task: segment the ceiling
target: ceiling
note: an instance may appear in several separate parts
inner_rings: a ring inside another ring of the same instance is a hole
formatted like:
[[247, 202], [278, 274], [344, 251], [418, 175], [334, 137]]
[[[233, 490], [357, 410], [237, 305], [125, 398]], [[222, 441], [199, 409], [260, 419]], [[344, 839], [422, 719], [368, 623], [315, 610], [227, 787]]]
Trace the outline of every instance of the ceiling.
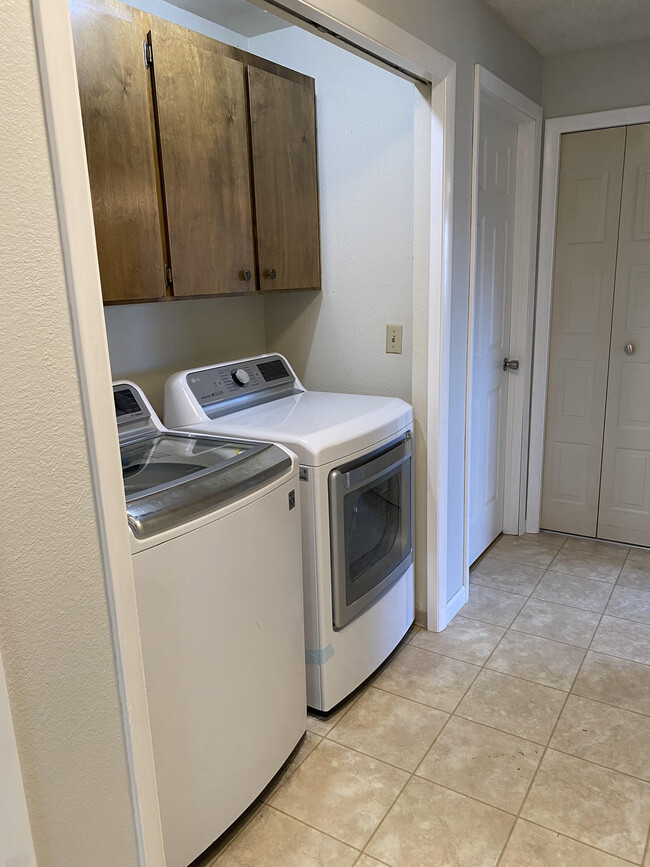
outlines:
[[650, 0], [483, 0], [487, 5], [500, 15], [513, 30], [528, 42], [542, 55], [550, 55], [595, 48], [650, 37]]
[[291, 26], [288, 22], [244, 0], [170, 0], [171, 4], [186, 10], [216, 23], [245, 37], [250, 38]]

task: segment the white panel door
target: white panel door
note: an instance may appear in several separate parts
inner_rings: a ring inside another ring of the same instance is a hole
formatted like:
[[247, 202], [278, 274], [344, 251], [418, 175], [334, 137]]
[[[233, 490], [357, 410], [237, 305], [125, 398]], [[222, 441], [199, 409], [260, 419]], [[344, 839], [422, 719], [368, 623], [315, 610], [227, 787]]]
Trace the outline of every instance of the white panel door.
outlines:
[[598, 537], [650, 546], [650, 124], [628, 127], [623, 184], [611, 343], [600, 505], [598, 520]]
[[626, 130], [622, 127], [563, 135], [560, 168], [545, 444], [541, 528], [595, 537], [597, 525], [601, 464], [620, 201]]
[[472, 331], [469, 473], [469, 563], [475, 561], [503, 529], [508, 373], [503, 370], [503, 360], [509, 354], [513, 264], [513, 241], [516, 199], [516, 170], [518, 135], [517, 125], [503, 118], [489, 105], [481, 103], [478, 154], [477, 226], [474, 291], [474, 315]]

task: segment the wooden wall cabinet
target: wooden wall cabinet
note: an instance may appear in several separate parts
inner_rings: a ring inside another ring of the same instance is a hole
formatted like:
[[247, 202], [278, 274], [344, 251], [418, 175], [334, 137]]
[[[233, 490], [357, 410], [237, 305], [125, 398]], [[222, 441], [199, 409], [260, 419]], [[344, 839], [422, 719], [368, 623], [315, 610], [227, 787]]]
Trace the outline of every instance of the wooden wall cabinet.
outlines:
[[313, 79], [129, 7], [115, 0], [72, 0], [70, 4], [104, 303], [115, 303], [320, 288], [320, 270], [315, 95]]
[[162, 300], [166, 295], [164, 241], [164, 229], [161, 218], [159, 181], [149, 74], [144, 64], [141, 16], [111, 14], [76, 0], [70, 6], [82, 113], [103, 297], [105, 302]]
[[248, 79], [258, 250], [261, 286], [263, 290], [282, 290], [304, 288], [318, 288], [320, 284], [318, 189], [316, 167], [315, 102], [313, 93], [302, 85], [259, 68], [248, 66]]

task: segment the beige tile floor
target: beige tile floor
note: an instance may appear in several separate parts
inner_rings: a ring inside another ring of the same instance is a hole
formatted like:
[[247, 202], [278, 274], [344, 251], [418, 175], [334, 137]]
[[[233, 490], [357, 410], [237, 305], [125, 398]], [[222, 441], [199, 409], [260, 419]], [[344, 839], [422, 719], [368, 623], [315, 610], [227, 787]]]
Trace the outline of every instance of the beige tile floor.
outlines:
[[421, 867], [500, 865], [504, 867], [610, 867], [632, 863], [650, 867], [650, 556], [648, 551], [549, 534], [500, 538], [472, 571], [469, 603], [441, 635], [415, 628], [385, 667], [329, 720], [309, 717], [309, 730], [291, 760], [250, 811], [200, 867]]

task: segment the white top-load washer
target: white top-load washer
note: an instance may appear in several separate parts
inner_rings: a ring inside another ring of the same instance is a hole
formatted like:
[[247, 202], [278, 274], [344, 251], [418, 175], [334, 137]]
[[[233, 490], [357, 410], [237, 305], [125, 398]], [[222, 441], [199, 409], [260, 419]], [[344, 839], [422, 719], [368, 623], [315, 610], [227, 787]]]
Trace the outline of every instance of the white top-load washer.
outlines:
[[285, 358], [275, 353], [177, 373], [168, 379], [165, 389], [165, 423], [170, 427], [281, 443], [297, 454], [300, 462], [304, 598], [308, 706], [327, 713], [366, 679], [384, 661], [406, 633], [414, 618], [413, 553], [413, 418], [411, 405], [397, 398], [306, 391]]
[[262, 791], [289, 756], [306, 729], [306, 712], [298, 464], [294, 455], [278, 445], [166, 431], [138, 386], [126, 381], [113, 385], [139, 622], [166, 867], [185, 867], [213, 843]]

